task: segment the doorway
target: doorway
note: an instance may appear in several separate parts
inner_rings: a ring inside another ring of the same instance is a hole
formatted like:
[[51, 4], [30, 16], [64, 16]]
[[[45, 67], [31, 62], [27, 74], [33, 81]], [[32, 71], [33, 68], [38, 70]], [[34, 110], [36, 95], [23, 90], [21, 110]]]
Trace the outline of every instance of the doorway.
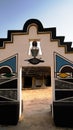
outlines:
[[32, 77], [28, 76], [24, 76], [23, 79], [25, 81], [23, 85], [25, 89], [26, 88], [31, 88], [32, 84]]
[[51, 86], [51, 68], [49, 67], [22, 67], [22, 88], [34, 88], [32, 89], [37, 88], [47, 87]]
[[35, 125], [35, 122], [39, 122], [37, 123], [44, 122], [46, 119], [48, 123], [48, 118], [50, 118], [51, 112], [52, 96], [51, 78], [51, 68], [49, 67], [22, 67], [22, 77], [23, 81], [22, 83], [24, 90], [23, 88], [22, 95], [24, 108], [23, 106], [23, 114], [25, 117], [25, 122], [28, 119], [29, 122], [33, 122]]

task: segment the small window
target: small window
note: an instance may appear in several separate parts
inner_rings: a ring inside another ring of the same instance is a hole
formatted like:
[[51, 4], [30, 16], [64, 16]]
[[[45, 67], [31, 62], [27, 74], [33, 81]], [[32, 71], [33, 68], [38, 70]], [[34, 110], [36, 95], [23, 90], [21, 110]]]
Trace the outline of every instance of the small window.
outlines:
[[38, 55], [42, 55], [41, 46], [40, 45], [40, 41], [38, 40], [31, 40], [29, 43], [29, 50], [28, 55], [31, 55], [31, 50], [33, 46], [33, 42], [36, 41], [37, 42], [37, 46], [39, 50], [39, 51]]

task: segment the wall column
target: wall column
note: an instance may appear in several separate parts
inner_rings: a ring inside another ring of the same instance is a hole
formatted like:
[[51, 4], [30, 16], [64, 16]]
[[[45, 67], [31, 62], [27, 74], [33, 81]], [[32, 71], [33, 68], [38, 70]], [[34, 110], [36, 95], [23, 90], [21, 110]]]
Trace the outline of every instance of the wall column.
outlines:
[[32, 88], [36, 88], [36, 81], [35, 77], [32, 77]]
[[19, 68], [18, 75], [18, 94], [19, 106], [19, 117], [21, 117], [22, 113], [22, 68], [23, 67]]
[[55, 85], [54, 72], [54, 66], [55, 65], [51, 66], [51, 81], [52, 93], [52, 118], [53, 116], [53, 101], [55, 101]]

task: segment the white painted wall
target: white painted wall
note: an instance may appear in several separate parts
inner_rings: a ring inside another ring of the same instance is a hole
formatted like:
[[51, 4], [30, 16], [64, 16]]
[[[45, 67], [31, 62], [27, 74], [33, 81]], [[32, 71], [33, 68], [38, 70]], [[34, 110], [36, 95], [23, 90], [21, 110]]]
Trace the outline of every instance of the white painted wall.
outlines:
[[[18, 99], [21, 103], [21, 83], [22, 85], [21, 80], [21, 73], [22, 67], [24, 67], [28, 66], [28, 67], [32, 66], [36, 67], [34, 66], [50, 66], [51, 68], [51, 81], [53, 96], [52, 100], [55, 100], [54, 91], [54, 57], [53, 53], [56, 52], [60, 54], [66, 58], [72, 61], [73, 61], [73, 54], [69, 54], [65, 53], [65, 48], [63, 47], [58, 47], [58, 41], [54, 40], [53, 41], [49, 40], [51, 39], [50, 37], [50, 33], [46, 32], [47, 33], [37, 33], [37, 27], [32, 25], [32, 26], [29, 27], [28, 30], [29, 33], [13, 34], [12, 33], [13, 43], [7, 42], [9, 43], [5, 45], [5, 49], [0, 49], [0, 61], [1, 61], [17, 53], [18, 53], [18, 79], [19, 77], [18, 82]], [[37, 64], [38, 65], [33, 65], [29, 63], [26, 61], [25, 60], [32, 58], [31, 55], [28, 55], [30, 43], [30, 40], [40, 40], [40, 44], [42, 53], [42, 55], [37, 57], [39, 58], [41, 57], [45, 62]], [[21, 112], [20, 113], [21, 115]]]

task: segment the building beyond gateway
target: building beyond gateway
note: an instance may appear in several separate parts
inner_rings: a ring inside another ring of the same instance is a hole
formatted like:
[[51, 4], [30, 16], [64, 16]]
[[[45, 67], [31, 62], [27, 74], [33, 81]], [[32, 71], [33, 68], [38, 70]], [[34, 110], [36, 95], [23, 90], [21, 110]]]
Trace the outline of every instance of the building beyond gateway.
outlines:
[[[0, 38], [0, 100], [1, 104], [6, 105], [4, 106], [0, 106], [0, 114], [4, 114], [2, 113], [2, 109], [4, 113], [5, 111], [5, 115], [0, 116], [0, 124], [5, 123], [12, 124], [17, 124], [19, 117], [21, 117], [23, 113], [22, 112], [22, 106], [23, 108], [22, 102], [22, 98], [21, 94], [22, 88], [28, 88], [32, 87], [32, 88], [44, 86], [49, 87], [47, 86], [52, 86], [52, 116], [56, 125], [59, 126], [64, 126], [73, 127], [73, 48], [71, 48], [72, 42], [64, 42], [64, 36], [56, 36], [56, 28], [44, 28], [42, 24], [39, 20], [35, 19], [29, 19], [24, 25], [22, 30], [10, 30], [9, 29], [7, 38]], [[8, 108], [8, 114], [10, 109], [10, 116], [6, 116], [7, 110]], [[6, 107], [7, 109], [4, 108]]]

